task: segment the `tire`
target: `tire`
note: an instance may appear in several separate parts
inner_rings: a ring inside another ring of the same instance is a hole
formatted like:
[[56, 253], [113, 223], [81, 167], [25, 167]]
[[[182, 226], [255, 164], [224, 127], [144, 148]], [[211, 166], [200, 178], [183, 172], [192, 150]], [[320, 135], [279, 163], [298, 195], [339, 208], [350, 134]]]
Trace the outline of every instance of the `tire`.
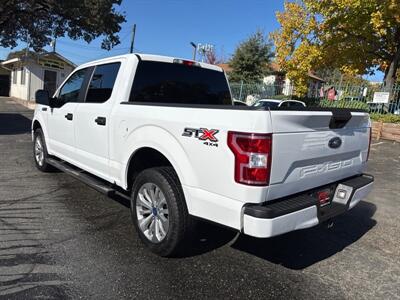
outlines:
[[182, 188], [176, 173], [172, 167], [158, 167], [144, 170], [137, 177], [132, 187], [131, 204], [131, 212], [134, 225], [142, 242], [154, 253], [160, 256], [167, 257], [174, 256], [183, 249], [187, 235], [189, 231], [191, 221], [187, 209]]
[[41, 171], [44, 172], [49, 172], [55, 170], [52, 166], [47, 163], [47, 158], [49, 158], [43, 132], [39, 127], [38, 129], [36, 129], [34, 133], [33, 150], [33, 155], [36, 167]]

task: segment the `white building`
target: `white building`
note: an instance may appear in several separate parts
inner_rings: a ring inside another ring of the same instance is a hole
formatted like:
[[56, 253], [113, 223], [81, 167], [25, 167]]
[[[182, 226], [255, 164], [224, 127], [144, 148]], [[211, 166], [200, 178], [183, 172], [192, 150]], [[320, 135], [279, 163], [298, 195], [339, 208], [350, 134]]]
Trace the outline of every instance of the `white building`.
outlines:
[[50, 95], [54, 93], [56, 89], [72, 71], [76, 66], [76, 65], [56, 52], [47, 52], [38, 54], [30, 52], [27, 56], [23, 55], [1, 62], [1, 66], [11, 71], [11, 79], [9, 96], [25, 100], [34, 101], [35, 99], [35, 92], [40, 89], [48, 90]]

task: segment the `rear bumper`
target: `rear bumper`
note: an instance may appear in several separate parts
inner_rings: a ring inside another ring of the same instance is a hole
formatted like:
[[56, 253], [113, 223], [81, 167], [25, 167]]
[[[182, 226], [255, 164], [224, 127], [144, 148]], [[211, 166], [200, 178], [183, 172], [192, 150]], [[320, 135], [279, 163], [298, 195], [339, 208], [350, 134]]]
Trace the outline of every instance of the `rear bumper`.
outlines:
[[[243, 230], [245, 234], [256, 237], [263, 238], [271, 237], [292, 231], [311, 227], [337, 216], [354, 207], [361, 199], [365, 198], [372, 189], [374, 180], [373, 176], [364, 174], [358, 176], [336, 182], [335, 183], [293, 196], [287, 197], [268, 203], [248, 205], [244, 207], [243, 216]], [[315, 192], [326, 188], [332, 189], [333, 194], [331, 198], [330, 203], [322, 207], [315, 196]]]

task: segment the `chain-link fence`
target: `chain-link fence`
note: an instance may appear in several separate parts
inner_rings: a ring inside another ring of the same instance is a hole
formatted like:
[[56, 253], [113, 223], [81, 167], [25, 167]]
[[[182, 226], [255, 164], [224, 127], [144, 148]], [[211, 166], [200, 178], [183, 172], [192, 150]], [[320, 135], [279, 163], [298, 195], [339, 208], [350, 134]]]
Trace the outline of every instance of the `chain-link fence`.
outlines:
[[[379, 84], [371, 85], [357, 85], [337, 83], [310, 86], [306, 97], [300, 98], [296, 97], [295, 89], [294, 85], [287, 83], [277, 85], [275, 84], [253, 83], [229, 83], [234, 100], [242, 101], [250, 105], [261, 99], [276, 99], [281, 100], [296, 99], [304, 101], [310, 105], [318, 105], [322, 100], [341, 101], [357, 101], [365, 103], [368, 107], [371, 113], [385, 113], [400, 114], [400, 84], [394, 86], [392, 90], [388, 91], [384, 86]], [[389, 103], [377, 103], [373, 101], [376, 92], [389, 92]]]

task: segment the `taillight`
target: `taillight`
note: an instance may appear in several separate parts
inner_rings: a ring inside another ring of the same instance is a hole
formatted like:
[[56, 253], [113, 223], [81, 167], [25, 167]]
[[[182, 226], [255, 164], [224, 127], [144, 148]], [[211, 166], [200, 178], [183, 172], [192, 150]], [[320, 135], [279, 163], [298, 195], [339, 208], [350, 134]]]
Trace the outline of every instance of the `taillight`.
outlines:
[[271, 134], [261, 134], [232, 132], [228, 132], [228, 145], [235, 157], [235, 172], [234, 177], [236, 182], [249, 185], [268, 185], [269, 183], [271, 166], [272, 136]]
[[372, 136], [372, 129], [370, 126], [369, 131], [369, 143], [368, 148], [367, 157], [366, 161], [368, 161], [370, 153], [371, 144]]
[[188, 60], [177, 59], [173, 59], [173, 63], [182, 64], [186, 66], [194, 66], [198, 67], [202, 66], [197, 62]]

